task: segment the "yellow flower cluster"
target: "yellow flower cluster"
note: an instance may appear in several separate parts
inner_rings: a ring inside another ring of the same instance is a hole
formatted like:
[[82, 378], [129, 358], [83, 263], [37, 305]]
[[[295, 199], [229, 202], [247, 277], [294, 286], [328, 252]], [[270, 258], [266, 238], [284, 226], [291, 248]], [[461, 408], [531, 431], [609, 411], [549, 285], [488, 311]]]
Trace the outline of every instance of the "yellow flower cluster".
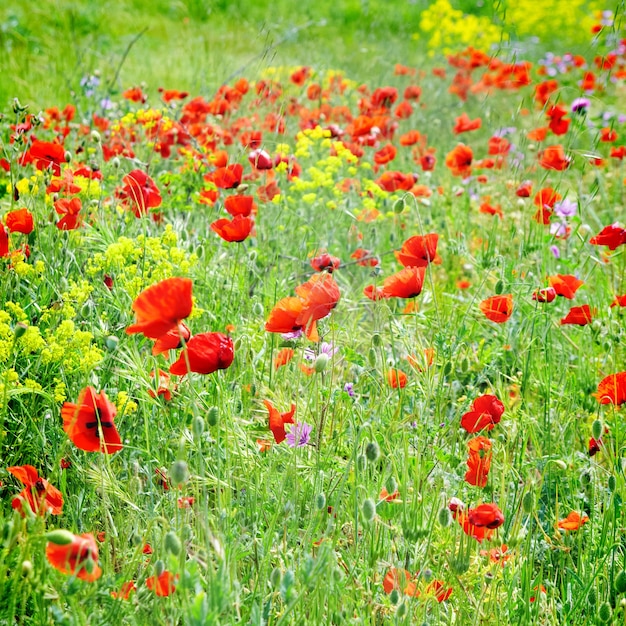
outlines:
[[420, 33], [414, 35], [414, 39], [425, 38], [429, 49], [429, 54], [433, 55], [437, 52], [442, 52], [446, 54], [457, 52], [470, 46], [486, 51], [506, 38], [501, 27], [496, 26], [489, 18], [472, 15], [464, 15], [462, 11], [453, 8], [448, 0], [436, 0], [429, 8], [422, 12], [420, 20]]
[[138, 408], [137, 403], [131, 399], [126, 391], [119, 391], [116, 398], [116, 402], [115, 402], [118, 413], [119, 416], [132, 414], [136, 412]]
[[177, 236], [169, 224], [159, 238], [140, 235], [135, 239], [122, 237], [108, 246], [104, 253], [96, 253], [87, 263], [87, 274], [91, 276], [106, 274], [113, 276], [117, 286], [128, 293], [133, 299], [148, 285], [178, 274], [188, 274], [199, 260], [194, 253], [190, 254], [176, 246]]
[[538, 2], [531, 0], [508, 0], [505, 17], [507, 26], [516, 37], [536, 37], [545, 42], [550, 42], [557, 37], [561, 41], [565, 40], [569, 42], [586, 43], [591, 39], [591, 28], [594, 23], [594, 11], [605, 6], [597, 1], [581, 0], [569, 0], [565, 6], [560, 0], [545, 0]]

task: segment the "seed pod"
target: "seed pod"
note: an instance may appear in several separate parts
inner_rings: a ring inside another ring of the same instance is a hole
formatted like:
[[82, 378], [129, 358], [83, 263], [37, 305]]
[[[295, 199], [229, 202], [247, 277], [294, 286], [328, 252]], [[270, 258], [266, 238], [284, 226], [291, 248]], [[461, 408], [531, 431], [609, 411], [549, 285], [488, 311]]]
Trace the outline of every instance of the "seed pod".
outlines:
[[366, 522], [370, 522], [374, 519], [376, 512], [376, 503], [370, 498], [368, 498], [363, 501], [362, 506], [362, 511], [363, 517]]

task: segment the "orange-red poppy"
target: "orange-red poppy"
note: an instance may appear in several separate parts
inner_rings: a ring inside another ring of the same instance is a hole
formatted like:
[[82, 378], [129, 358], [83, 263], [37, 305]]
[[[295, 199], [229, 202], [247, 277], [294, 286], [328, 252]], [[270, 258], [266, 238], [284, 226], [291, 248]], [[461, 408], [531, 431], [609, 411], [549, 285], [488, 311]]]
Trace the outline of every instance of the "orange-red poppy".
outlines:
[[264, 400], [263, 402], [269, 413], [269, 427], [277, 444], [281, 443], [286, 437], [285, 424], [294, 424], [294, 416], [296, 409], [296, 405], [292, 403], [290, 410], [283, 413], [279, 412], [268, 400]]
[[26, 208], [21, 208], [8, 212], [5, 217], [5, 223], [9, 232], [18, 232], [24, 234], [30, 234], [34, 228], [34, 221], [32, 213]]
[[340, 259], [331, 255], [327, 253], [324, 253], [320, 255], [311, 259], [310, 263], [312, 268], [319, 272], [326, 271], [330, 273], [339, 268], [341, 263]]
[[557, 527], [562, 530], [570, 531], [574, 531], [580, 529], [585, 523], [589, 521], [589, 517], [585, 515], [581, 516], [579, 512], [573, 511], [567, 515], [567, 517], [558, 521]]
[[468, 441], [468, 456], [467, 463], [468, 469], [465, 475], [465, 480], [471, 485], [483, 488], [486, 486], [492, 458], [492, 443], [487, 437], [479, 436]]
[[224, 207], [229, 214], [234, 217], [238, 215], [245, 217], [249, 216], [256, 211], [256, 204], [252, 196], [244, 195], [232, 195], [224, 199]]
[[455, 119], [455, 125], [453, 129], [453, 134], [459, 134], [479, 129], [482, 125], [482, 121], [480, 117], [473, 120], [470, 119], [467, 113], [463, 112], [460, 116]]
[[566, 316], [560, 320], [560, 325], [575, 325], [584, 326], [590, 323], [595, 315], [595, 310], [592, 311], [589, 305], [585, 304], [586, 305], [572, 307]]
[[611, 225], [604, 227], [601, 232], [594, 236], [589, 240], [590, 244], [595, 245], [608, 246], [610, 250], [614, 250], [620, 246], [626, 244], [626, 230], [617, 224], [611, 224]]
[[49, 541], [46, 546], [46, 557], [51, 565], [62, 573], [75, 576], [87, 582], [93, 582], [101, 576], [102, 571], [98, 564], [98, 550], [96, 541], [92, 534], [72, 535], [70, 543], [57, 544]]
[[136, 315], [137, 321], [126, 329], [126, 334], [143, 333], [147, 338], [158, 339], [173, 329], [177, 328], [181, 321], [189, 316], [193, 307], [192, 296], [192, 280], [185, 278], [173, 277], [159, 282], [149, 287], [138, 295], [133, 303], [132, 308]]
[[616, 295], [610, 306], [612, 308], [617, 306], [622, 307], [626, 307], [626, 294], [622, 295]]
[[608, 375], [599, 382], [597, 391], [594, 395], [601, 404], [613, 404], [618, 406], [626, 402], [626, 371]]
[[466, 179], [471, 173], [471, 166], [473, 158], [473, 153], [470, 147], [466, 146], [465, 144], [459, 143], [455, 148], [446, 155], [445, 164], [450, 170], [453, 176], [459, 176]]
[[154, 575], [147, 578], [146, 581], [146, 586], [158, 596], [162, 597], [166, 597], [174, 593], [176, 589], [175, 583], [177, 580], [177, 576], [175, 576], [165, 569], [159, 576]]
[[383, 282], [382, 293], [384, 297], [413, 298], [420, 294], [422, 290], [425, 274], [425, 266], [420, 267], [406, 267], [402, 270], [386, 278]]
[[366, 267], [374, 267], [378, 266], [380, 262], [378, 258], [369, 251], [362, 248], [357, 248], [350, 256], [350, 258], [355, 259], [358, 265]]
[[487, 503], [468, 510], [468, 517], [469, 523], [477, 527], [484, 527], [490, 529], [496, 529], [504, 523], [504, 515], [497, 505], [493, 503]]
[[549, 276], [548, 279], [550, 285], [555, 291], [556, 295], [564, 297], [568, 299], [573, 299], [576, 292], [584, 283], [584, 281], [580, 280], [574, 275], [564, 275], [558, 274], [553, 276]]
[[382, 289], [377, 287], [374, 285], [367, 285], [363, 290], [363, 294], [371, 300], [376, 301], [382, 300], [387, 298]]
[[121, 199], [128, 201], [136, 217], [140, 217], [146, 214], [150, 208], [156, 208], [160, 206], [162, 202], [160, 191], [151, 177], [141, 170], [137, 169], [128, 173], [122, 180], [124, 184], [118, 194]]
[[431, 262], [437, 264], [442, 264], [442, 259], [437, 253], [437, 248], [439, 235], [435, 233], [430, 233], [425, 235], [418, 235], [411, 237], [404, 242], [400, 250], [394, 252], [397, 260], [405, 267], [425, 267]]
[[390, 594], [395, 589], [409, 596], [415, 596], [417, 589], [415, 583], [411, 581], [411, 574], [405, 569], [390, 567], [383, 580], [383, 588], [386, 594]]
[[393, 388], [404, 388], [408, 382], [408, 378], [405, 372], [396, 368], [388, 370], [386, 377], [387, 383]]
[[480, 311], [491, 321], [498, 323], [504, 323], [509, 319], [513, 311], [513, 297], [510, 293], [506, 295], [499, 295], [493, 296], [484, 300], [480, 303]]
[[155, 357], [159, 354], [165, 353], [173, 349], [177, 349], [181, 347], [183, 341], [187, 341], [191, 335], [190, 329], [182, 322], [178, 324], [178, 325], [159, 337], [155, 342], [152, 348], [152, 353]]
[[549, 303], [555, 300], [557, 293], [554, 287], [549, 287], [536, 290], [532, 295], [532, 300], [542, 303]]
[[503, 567], [506, 562], [511, 558], [512, 554], [510, 553], [507, 545], [505, 543], [500, 547], [496, 547], [489, 550], [480, 550], [480, 556], [488, 556], [491, 562], [496, 563], [500, 563]]
[[283, 348], [279, 350], [274, 359], [274, 367], [277, 369], [288, 364], [294, 356], [294, 349], [290, 348]]
[[282, 299], [277, 302], [270, 313], [265, 325], [265, 329], [269, 332], [282, 333], [288, 333], [298, 331], [302, 329], [302, 325], [296, 322], [304, 306], [302, 300], [297, 297], [290, 296]]
[[385, 164], [391, 161], [395, 158], [397, 153], [397, 149], [391, 144], [387, 144], [384, 146], [374, 154], [374, 162], [379, 165]]
[[12, 501], [12, 508], [18, 510], [24, 515], [24, 507], [26, 506], [36, 515], [44, 516], [48, 512], [54, 515], [59, 515], [62, 513], [63, 501], [63, 497], [60, 491], [49, 483], [45, 478], [39, 477], [38, 472], [32, 465], [25, 465], [23, 466], [15, 466], [7, 468], [7, 471], [17, 478], [25, 487]]
[[104, 392], [98, 394], [93, 387], [88, 386], [79, 393], [77, 404], [65, 402], [62, 407], [63, 428], [72, 442], [80, 449], [90, 452], [102, 452], [108, 454], [112, 454], [122, 449], [121, 439], [114, 423], [114, 419], [117, 412], [115, 405], [109, 400]]
[[476, 433], [484, 429], [491, 430], [499, 423], [505, 410], [503, 403], [494, 395], [488, 394], [477, 397], [473, 402], [471, 410], [463, 415], [461, 421], [461, 426], [469, 433]]
[[63, 216], [56, 225], [59, 230], [72, 230], [76, 229], [81, 225], [82, 221], [80, 214], [82, 207], [81, 199], [76, 197], [71, 199], [62, 198], [53, 203], [55, 210], [58, 214]]
[[241, 182], [243, 173], [243, 166], [238, 163], [236, 164], [231, 164], [224, 167], [220, 167], [210, 174], [205, 176], [205, 180], [212, 182], [220, 189], [228, 189], [238, 187]]
[[571, 162], [571, 157], [566, 156], [563, 146], [559, 144], [553, 146], [549, 146], [539, 153], [539, 165], [544, 168], [550, 170], [562, 171], [568, 168]]
[[207, 332], [194, 335], [185, 345], [176, 362], [171, 365], [169, 372], [175, 375], [182, 376], [190, 372], [202, 374], [209, 374], [222, 369], [227, 369], [232, 363], [234, 359], [234, 346], [231, 337], [219, 332]]
[[340, 298], [340, 292], [339, 287], [332, 276], [326, 272], [319, 274], [315, 274], [306, 282], [298, 286], [295, 290], [302, 302], [302, 309], [296, 319], [296, 323], [300, 325], [304, 328], [308, 328], [312, 323], [327, 316], [336, 306]]
[[37, 169], [40, 170], [51, 168], [54, 175], [59, 177], [60, 173], [60, 164], [65, 161], [65, 149], [62, 144], [55, 142], [47, 142], [34, 140], [29, 149], [23, 156], [20, 161], [20, 165], [26, 165], [30, 163], [34, 163]]
[[224, 218], [215, 221], [210, 225], [211, 229], [219, 235], [223, 239], [228, 242], [241, 242], [248, 238], [252, 231], [254, 224], [252, 219], [239, 214], [231, 220]]
[[135, 582], [131, 580], [131, 581], [124, 582], [121, 586], [119, 591], [111, 591], [111, 596], [115, 599], [120, 599], [127, 600], [130, 598], [130, 594], [137, 590]]
[[[153, 398], [158, 398], [159, 396], [163, 396], [164, 400], [168, 402], [172, 399], [172, 391], [174, 391], [176, 386], [172, 386], [171, 379], [167, 373], [160, 369], [158, 369], [157, 378], [158, 378], [156, 391], [154, 388], [148, 388], [148, 394]], [[151, 378], [155, 379], [155, 371], [151, 371]]]

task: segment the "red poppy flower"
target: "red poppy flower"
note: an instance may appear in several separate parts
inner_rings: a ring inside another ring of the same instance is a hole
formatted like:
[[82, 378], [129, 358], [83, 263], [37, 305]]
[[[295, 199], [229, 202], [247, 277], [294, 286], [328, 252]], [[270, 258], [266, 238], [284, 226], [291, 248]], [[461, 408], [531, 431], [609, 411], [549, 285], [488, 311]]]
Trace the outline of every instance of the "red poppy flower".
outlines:
[[357, 264], [361, 266], [368, 267], [374, 267], [378, 266], [380, 262], [378, 258], [372, 254], [369, 250], [358, 248], [349, 257], [357, 260]]
[[173, 349], [177, 349], [181, 347], [183, 341], [189, 340], [191, 333], [188, 327], [182, 322], [178, 324], [178, 325], [159, 337], [155, 342], [152, 348], [152, 353], [155, 357], [160, 354], [165, 353]]
[[268, 400], [264, 400], [263, 402], [269, 413], [269, 427], [277, 444], [281, 443], [286, 437], [285, 424], [294, 424], [294, 416], [296, 409], [296, 405], [292, 403], [291, 408], [288, 412], [280, 413]]
[[[172, 399], [172, 391], [171, 378], [167, 373], [160, 369], [158, 369], [158, 382], [156, 391], [152, 388], [148, 388], [148, 393], [152, 398], [156, 398], [162, 396], [167, 403]], [[155, 371], [151, 371], [151, 378], [155, 379]]]
[[413, 112], [413, 107], [407, 100], [403, 100], [401, 103], [399, 103], [394, 112], [395, 117], [399, 119], [409, 119]]
[[416, 596], [417, 590], [415, 583], [411, 581], [411, 576], [408, 571], [404, 569], [391, 567], [387, 572], [383, 580], [383, 588], [386, 594], [390, 594], [394, 589], [410, 596]]
[[590, 244], [595, 245], [601, 245], [608, 246], [610, 250], [614, 250], [621, 245], [626, 244], [626, 229], [622, 228], [616, 224], [611, 224], [611, 225], [604, 227], [602, 231], [589, 240]]
[[473, 153], [470, 147], [466, 146], [465, 144], [459, 143], [452, 151], [447, 154], [445, 161], [446, 166], [449, 168], [453, 176], [459, 176], [466, 179], [471, 173], [471, 166], [473, 158]]
[[392, 502], [398, 499], [400, 494], [397, 489], [391, 493], [389, 493], [386, 487], [383, 487], [379, 495], [379, 501]]
[[193, 336], [187, 343], [176, 362], [172, 364], [169, 370], [171, 374], [182, 376], [190, 372], [202, 374], [209, 374], [221, 369], [227, 369], [232, 363], [234, 359], [234, 346], [231, 338], [219, 332], [208, 332]]
[[498, 323], [504, 323], [509, 319], [513, 311], [513, 297], [510, 293], [506, 295], [499, 295], [493, 296], [484, 300], [480, 303], [480, 311], [491, 321]]
[[8, 234], [3, 224], [0, 221], [0, 258], [7, 257], [9, 254], [9, 239]]
[[374, 162], [379, 165], [382, 165], [390, 162], [395, 158], [397, 153], [397, 149], [391, 144], [387, 144], [384, 146], [374, 154]]
[[618, 406], [626, 402], [626, 371], [609, 375], [600, 381], [597, 391], [594, 395], [601, 404], [613, 404]]
[[568, 168], [571, 162], [571, 157], [566, 156], [563, 146], [559, 144], [553, 146], [549, 146], [539, 153], [539, 165], [544, 168], [550, 170], [562, 171]]
[[573, 299], [576, 292], [585, 282], [572, 275], [562, 275], [558, 274], [553, 276], [549, 276], [548, 280], [551, 286], [557, 295], [564, 297], [568, 299]]
[[394, 252], [397, 260], [405, 267], [425, 267], [431, 262], [437, 264], [441, 264], [442, 260], [437, 253], [438, 238], [438, 234], [434, 233], [430, 233], [424, 236], [418, 235], [411, 237], [403, 243], [401, 250]]
[[112, 454], [122, 449], [122, 443], [118, 432], [114, 424], [114, 419], [117, 412], [115, 405], [111, 403], [104, 392], [97, 394], [92, 386], [88, 386], [79, 393], [77, 404], [66, 402], [62, 405], [61, 413], [63, 420], [63, 428], [73, 443], [80, 449], [90, 452], [102, 452], [108, 454]]
[[468, 470], [465, 475], [465, 480], [471, 485], [483, 488], [486, 486], [492, 458], [492, 443], [487, 437], [479, 436], [468, 441], [468, 457], [467, 462]]
[[98, 564], [98, 550], [96, 541], [92, 534], [73, 535], [69, 533], [72, 537], [70, 543], [57, 544], [50, 541], [46, 547], [46, 557], [51, 565], [62, 573], [75, 576], [87, 582], [93, 582], [101, 576], [102, 571]]
[[296, 297], [287, 297], [278, 301], [272, 310], [265, 325], [265, 329], [269, 332], [284, 333], [294, 332], [302, 329], [302, 325], [296, 322], [303, 308], [303, 303], [301, 299]]
[[118, 195], [124, 200], [128, 200], [136, 218], [146, 214], [150, 208], [156, 208], [161, 205], [162, 199], [158, 188], [151, 177], [141, 170], [137, 169], [128, 173], [122, 180], [124, 184]]
[[453, 591], [452, 587], [446, 588], [443, 582], [439, 580], [432, 580], [424, 590], [425, 594], [434, 596], [437, 601], [441, 603], [447, 600], [451, 595]]
[[502, 416], [505, 410], [503, 403], [494, 395], [486, 394], [475, 399], [472, 404], [472, 410], [463, 415], [461, 421], [461, 426], [469, 433], [476, 433], [484, 429], [492, 430], [496, 424], [500, 422]]
[[601, 438], [597, 440], [591, 436], [588, 443], [588, 453], [590, 457], [594, 456], [601, 450], [602, 442]]
[[595, 314], [595, 310], [591, 310], [589, 304], [584, 304], [586, 305], [572, 307], [566, 316], [560, 320], [560, 325], [575, 325], [584, 326], [590, 323]]
[[481, 544], [484, 539], [489, 540], [493, 534], [492, 530], [484, 526], [479, 526], [472, 523], [470, 521], [468, 513], [464, 511], [453, 512], [453, 516], [459, 524], [465, 534], [475, 539]]
[[616, 295], [613, 301], [610, 306], [612, 308], [616, 306], [622, 307], [626, 307], [626, 294], [622, 295]]
[[542, 303], [549, 303], [553, 301], [556, 297], [557, 293], [554, 287], [549, 287], [547, 288], [539, 289], [534, 292], [532, 296], [532, 300]]
[[376, 301], [382, 300], [387, 298], [382, 289], [377, 287], [374, 285], [367, 285], [363, 290], [364, 295], [371, 300]]
[[422, 290], [425, 274], [425, 266], [420, 267], [406, 267], [402, 270], [386, 278], [383, 282], [382, 293], [384, 297], [413, 298], [420, 294]]
[[32, 213], [27, 208], [23, 208], [11, 211], [5, 216], [6, 227], [10, 232], [18, 232], [24, 234], [30, 234], [34, 228], [34, 222]]
[[311, 259], [310, 263], [313, 268], [314, 269], [319, 272], [327, 271], [331, 273], [340, 267], [341, 262], [339, 258], [332, 256], [327, 253], [323, 253], [323, 254]]
[[127, 581], [122, 584], [118, 592], [114, 591], [111, 592], [111, 597], [118, 599], [128, 600], [131, 593], [136, 591], [137, 589], [134, 581]]
[[126, 334], [143, 333], [147, 338], [158, 339], [173, 329], [177, 329], [181, 321], [189, 316], [193, 307], [192, 296], [192, 281], [186, 278], [174, 277], [159, 282], [149, 287], [139, 294], [133, 303], [132, 308], [136, 315], [137, 321], [126, 329]]
[[224, 199], [224, 207], [228, 213], [234, 217], [238, 215], [245, 217], [250, 216], [256, 209], [256, 205], [252, 196], [242, 195], [232, 195]]
[[486, 504], [482, 504], [473, 509], [469, 509], [468, 514], [468, 519], [471, 524], [477, 527], [484, 527], [490, 529], [496, 529], [504, 523], [504, 515], [496, 504], [492, 503], [488, 503]]
[[37, 169], [40, 170], [51, 168], [54, 175], [59, 177], [60, 173], [60, 164], [65, 161], [65, 149], [62, 144], [34, 140], [29, 149], [24, 155], [20, 163], [22, 165], [34, 162]]
[[589, 521], [589, 517], [585, 515], [581, 516], [578, 512], [572, 510], [565, 519], [559, 520], [557, 525], [559, 529], [569, 531], [574, 531], [580, 529], [585, 523]]
[[532, 182], [528, 180], [522, 182], [519, 186], [516, 191], [516, 195], [523, 198], [531, 196], [532, 190]]
[[390, 369], [387, 373], [386, 377], [389, 385], [393, 388], [403, 388], [406, 386], [408, 379], [406, 373], [401, 370], [397, 369]]
[[340, 291], [338, 286], [331, 274], [324, 273], [320, 274], [315, 274], [307, 281], [295, 288], [296, 294], [302, 299], [303, 307], [295, 322], [303, 327], [307, 327], [313, 322], [323, 318], [330, 314], [331, 310], [335, 308], [340, 298]]
[[467, 113], [463, 112], [460, 116], [455, 119], [455, 125], [453, 129], [453, 134], [459, 134], [479, 129], [482, 125], [482, 121], [480, 117], [470, 121], [470, 119]]
[[277, 354], [274, 359], [274, 367], [277, 369], [286, 365], [290, 362], [294, 355], [294, 349], [290, 348], [282, 348]]
[[151, 576], [146, 579], [146, 586], [158, 596], [162, 597], [166, 597], [174, 593], [176, 589], [175, 583], [177, 580], [177, 576], [172, 575], [169, 571], [165, 570], [158, 576]]
[[17, 478], [25, 487], [12, 501], [12, 508], [20, 511], [24, 517], [24, 505], [28, 506], [31, 511], [36, 515], [44, 516], [48, 512], [54, 515], [59, 515], [62, 513], [63, 501], [63, 497], [60, 491], [50, 484], [45, 478], [39, 477], [37, 470], [32, 466], [26, 465], [24, 466], [16, 466], [7, 468], [7, 471]]
[[82, 222], [80, 215], [79, 215], [82, 205], [80, 198], [75, 198], [69, 199], [64, 198], [57, 200], [54, 204], [55, 211], [59, 214], [63, 216], [56, 225], [60, 230], [73, 230], [78, 228]]
[[231, 220], [224, 218], [217, 220], [210, 225], [212, 230], [218, 234], [223, 239], [228, 242], [242, 242], [251, 234], [254, 223], [250, 217], [245, 217], [242, 215], [237, 215]]
[[397, 171], [385, 171], [375, 182], [382, 189], [389, 192], [400, 190], [407, 191], [412, 188], [416, 181], [415, 177], [411, 174], [407, 174]]
[[134, 87], [130, 88], [123, 92], [122, 96], [126, 99], [138, 103], [145, 103], [147, 100], [147, 96], [142, 91], [140, 87]]
[[266, 151], [259, 148], [254, 150], [249, 153], [248, 158], [251, 165], [258, 170], [270, 170], [273, 166], [273, 162], [271, 156]]
[[238, 187], [241, 183], [243, 172], [243, 166], [237, 163], [218, 168], [205, 178], [211, 181], [220, 189], [229, 189]]

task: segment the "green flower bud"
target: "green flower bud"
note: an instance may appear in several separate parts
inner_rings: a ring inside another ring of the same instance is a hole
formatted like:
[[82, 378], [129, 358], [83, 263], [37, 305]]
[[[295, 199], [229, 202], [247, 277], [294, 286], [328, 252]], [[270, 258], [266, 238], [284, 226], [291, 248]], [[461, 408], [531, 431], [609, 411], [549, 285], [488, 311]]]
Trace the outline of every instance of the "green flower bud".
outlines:
[[357, 456], [356, 464], [358, 471], [362, 472], [365, 470], [367, 461], [366, 456], [362, 454], [361, 454]]
[[373, 333], [371, 338], [372, 340], [372, 345], [376, 347], [380, 347], [382, 344], [382, 338], [380, 334], [376, 332], [377, 333]]
[[605, 602], [600, 605], [598, 612], [598, 616], [601, 621], [605, 623], [610, 622], [612, 617], [613, 611], [611, 606], [609, 602]]
[[593, 421], [592, 428], [592, 436], [595, 440], [599, 440], [601, 437], [603, 433], [603, 424], [601, 420], [597, 419]]
[[20, 338], [25, 334], [28, 327], [28, 325], [22, 322], [20, 322], [15, 325], [14, 332], [14, 336], [16, 340]]
[[270, 581], [274, 589], [277, 589], [280, 584], [282, 578], [282, 574], [280, 569], [277, 567], [272, 570], [272, 571], [270, 575]]
[[376, 514], [376, 503], [370, 498], [366, 498], [362, 504], [362, 511], [363, 517], [366, 522], [371, 522], [374, 518]]
[[170, 530], [165, 536], [164, 542], [165, 550], [175, 556], [179, 554], [182, 548], [182, 545], [180, 540], [176, 533]]
[[108, 350], [112, 352], [116, 349], [119, 343], [119, 341], [118, 337], [114, 336], [110, 335], [112, 336], [108, 336], [105, 340], [105, 345], [107, 349]]
[[386, 487], [388, 493], [390, 494], [394, 493], [397, 489], [398, 485], [397, 482], [393, 476], [390, 476], [387, 480], [385, 485], [385, 489]]
[[530, 491], [524, 494], [522, 501], [522, 508], [525, 513], [529, 514], [533, 511], [534, 507], [534, 494]]
[[252, 309], [253, 314], [257, 317], [262, 317], [264, 313], [264, 309], [263, 305], [259, 302], [255, 302]]
[[501, 295], [504, 289], [504, 283], [501, 279], [499, 280], [498, 280], [495, 286], [495, 294], [497, 295]]
[[597, 596], [596, 592], [594, 588], [591, 588], [588, 593], [587, 598], [588, 604], [594, 607], [597, 603]]
[[24, 578], [30, 578], [33, 572], [33, 565], [31, 561], [30, 560], [26, 560], [22, 562], [21, 569], [21, 573]]
[[207, 423], [211, 426], [213, 427], [217, 425], [218, 421], [219, 413], [219, 411], [217, 407], [213, 406], [208, 410], [207, 417]]
[[319, 373], [323, 372], [326, 368], [329, 362], [330, 358], [326, 353], [320, 353], [315, 360], [314, 366], [315, 372]]
[[154, 567], [155, 574], [158, 578], [165, 570], [165, 565], [163, 560], [159, 559], [155, 562]]
[[439, 510], [438, 514], [438, 518], [439, 524], [443, 527], [449, 527], [452, 522], [452, 516], [451, 512], [448, 507], [444, 507]]
[[377, 442], [373, 441], [368, 443], [366, 447], [366, 451], [365, 452], [367, 460], [373, 463], [377, 461], [379, 457], [380, 453], [380, 449]]
[[403, 197], [402, 197], [395, 201], [395, 202], [393, 206], [393, 212], [396, 214], [400, 214], [404, 211], [405, 207], [405, 202]]
[[626, 593], [626, 571], [622, 570], [617, 575], [615, 578], [614, 584], [616, 592], [620, 594]]
[[400, 594], [398, 590], [398, 589], [393, 588], [389, 596], [390, 602], [395, 605], [399, 602], [400, 598]]
[[322, 492], [317, 495], [316, 500], [316, 506], [317, 510], [324, 510], [326, 507], [326, 498], [325, 494]]
[[614, 492], [616, 488], [616, 479], [614, 475], [610, 475], [608, 479], [608, 489], [612, 492]]
[[407, 612], [407, 606], [405, 602], [401, 602], [403, 603], [399, 604], [396, 610], [396, 614], [399, 619], [402, 619], [406, 616]]
[[377, 361], [377, 357], [376, 352], [374, 348], [370, 348], [368, 352], [368, 361], [371, 367], [376, 367]]
[[187, 462], [180, 460], [172, 463], [169, 473], [170, 479], [173, 486], [176, 487], [180, 486], [186, 483], [189, 479], [189, 472]]
[[75, 537], [74, 534], [67, 530], [63, 529], [56, 529], [48, 532], [45, 536], [48, 542], [52, 543], [56, 545], [68, 545], [72, 543]]
[[192, 431], [194, 436], [196, 440], [200, 440], [204, 431], [205, 424], [204, 419], [200, 416], [195, 416], [192, 422]]

